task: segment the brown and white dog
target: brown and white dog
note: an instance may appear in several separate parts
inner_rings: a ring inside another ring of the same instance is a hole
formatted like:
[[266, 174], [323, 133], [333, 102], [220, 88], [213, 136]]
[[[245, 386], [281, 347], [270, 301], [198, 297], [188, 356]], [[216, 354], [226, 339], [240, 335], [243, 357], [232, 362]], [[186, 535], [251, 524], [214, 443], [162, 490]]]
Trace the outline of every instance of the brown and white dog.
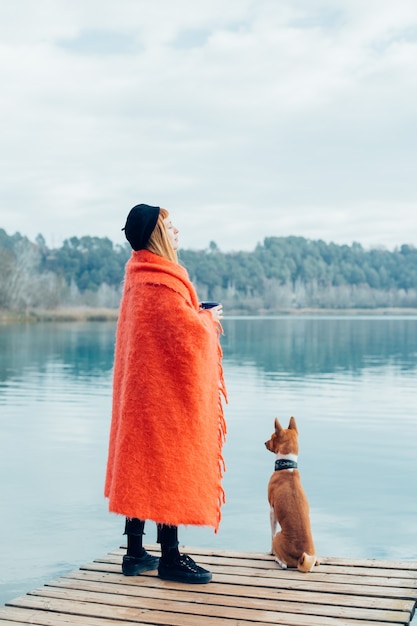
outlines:
[[[310, 572], [318, 562], [315, 551], [310, 524], [308, 500], [301, 484], [300, 475], [297, 468], [298, 450], [298, 433], [295, 418], [291, 416], [288, 429], [283, 428], [275, 418], [275, 431], [265, 445], [267, 449], [276, 454], [275, 470], [269, 481], [268, 488], [268, 498], [270, 505], [270, 516], [272, 539], [272, 553], [279, 564], [282, 568], [295, 567], [302, 572]], [[282, 529], [277, 533], [277, 521]]]

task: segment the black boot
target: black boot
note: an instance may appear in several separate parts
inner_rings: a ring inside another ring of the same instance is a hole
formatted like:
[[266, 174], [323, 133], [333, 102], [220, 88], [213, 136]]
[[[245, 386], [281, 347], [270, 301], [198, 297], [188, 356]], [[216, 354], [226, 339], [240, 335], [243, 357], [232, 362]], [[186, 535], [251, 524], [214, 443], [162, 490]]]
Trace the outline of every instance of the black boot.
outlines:
[[122, 573], [126, 576], [135, 576], [145, 571], [157, 569], [159, 562], [159, 558], [151, 555], [144, 549], [142, 544], [144, 532], [144, 526], [145, 522], [136, 518], [126, 518], [125, 529], [125, 533], [127, 536], [127, 554], [123, 557], [122, 566]]
[[161, 557], [158, 568], [158, 575], [161, 579], [194, 584], [211, 582], [212, 577], [212, 573], [199, 566], [187, 554], [181, 555], [178, 549], [178, 530], [177, 526], [158, 525], [158, 537], [157, 541], [161, 544]]

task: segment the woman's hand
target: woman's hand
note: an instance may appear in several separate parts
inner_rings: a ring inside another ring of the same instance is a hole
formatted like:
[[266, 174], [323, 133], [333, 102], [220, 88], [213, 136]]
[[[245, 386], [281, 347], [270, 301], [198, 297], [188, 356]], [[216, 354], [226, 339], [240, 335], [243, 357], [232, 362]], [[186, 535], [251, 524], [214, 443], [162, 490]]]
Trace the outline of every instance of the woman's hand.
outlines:
[[213, 317], [214, 321], [219, 322], [222, 320], [223, 316], [223, 306], [224, 305], [220, 304], [207, 310], [209, 310]]

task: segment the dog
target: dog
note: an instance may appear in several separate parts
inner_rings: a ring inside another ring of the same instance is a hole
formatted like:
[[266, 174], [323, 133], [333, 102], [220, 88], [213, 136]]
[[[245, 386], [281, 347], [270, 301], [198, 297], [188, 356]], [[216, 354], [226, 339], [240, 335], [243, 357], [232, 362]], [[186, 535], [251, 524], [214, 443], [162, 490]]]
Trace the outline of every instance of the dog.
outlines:
[[[270, 506], [270, 516], [272, 540], [272, 547], [271, 552], [280, 566], [284, 569], [288, 567], [297, 567], [299, 571], [307, 573], [312, 571], [315, 565], [319, 565], [315, 549], [310, 525], [308, 500], [301, 484], [300, 474], [297, 468], [298, 450], [298, 432], [295, 418], [291, 416], [288, 428], [284, 429], [276, 418], [275, 421], [275, 431], [265, 445], [267, 449], [276, 454], [275, 470], [269, 481], [268, 488], [268, 499]], [[277, 532], [277, 521], [282, 529]]]

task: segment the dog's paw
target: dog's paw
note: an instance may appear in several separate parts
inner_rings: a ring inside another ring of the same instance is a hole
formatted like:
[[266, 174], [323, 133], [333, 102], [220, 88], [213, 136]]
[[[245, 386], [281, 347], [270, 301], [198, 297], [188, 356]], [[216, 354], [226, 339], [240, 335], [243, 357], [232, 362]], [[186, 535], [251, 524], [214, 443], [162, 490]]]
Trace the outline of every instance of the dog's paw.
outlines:
[[314, 568], [317, 564], [317, 557], [314, 555], [309, 555], [308, 553], [304, 552], [298, 560], [297, 567], [299, 571], [307, 573], [308, 572], [312, 572]]
[[275, 556], [275, 561], [279, 564], [282, 569], [287, 569], [287, 564], [283, 562], [279, 559], [276, 557]]

